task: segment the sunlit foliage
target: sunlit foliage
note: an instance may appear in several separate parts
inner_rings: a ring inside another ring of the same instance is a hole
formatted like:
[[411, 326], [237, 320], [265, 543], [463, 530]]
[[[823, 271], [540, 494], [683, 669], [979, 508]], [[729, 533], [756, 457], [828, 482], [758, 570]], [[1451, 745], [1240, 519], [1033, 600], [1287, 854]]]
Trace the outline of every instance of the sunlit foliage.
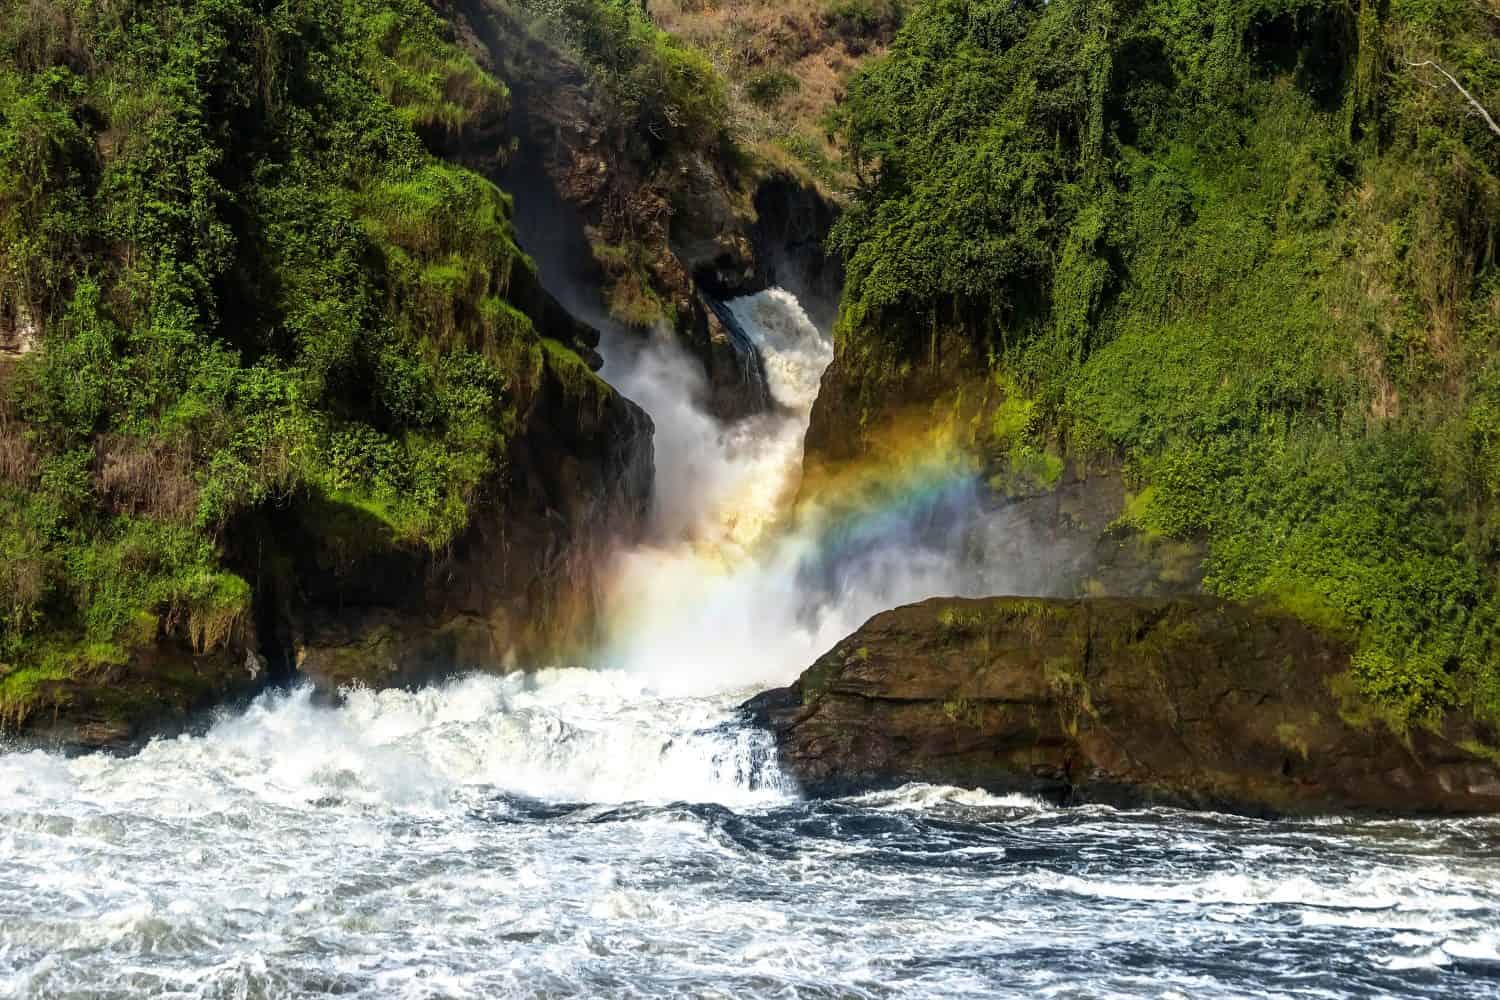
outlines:
[[1210, 588], [1226, 596], [1271, 599], [1356, 637], [1356, 672], [1368, 693], [1412, 721], [1458, 703], [1500, 713], [1497, 576], [1500, 565], [1500, 432], [1496, 350], [1500, 345], [1500, 140], [1442, 76], [1417, 64], [1433, 59], [1491, 107], [1500, 107], [1500, 11], [1468, 0], [1049, 0], [929, 0], [912, 8], [890, 56], [855, 78], [839, 124], [862, 188], [836, 234], [850, 266], [840, 336], [847, 342], [873, 338], [918, 356], [934, 329], [961, 329], [996, 366], [995, 378], [1035, 402], [1028, 432], [1077, 463], [1122, 460], [1139, 498], [1128, 515], [1144, 530], [1206, 540]]
[[312, 495], [373, 515], [393, 542], [441, 547], [467, 525], [470, 503], [500, 472], [516, 389], [542, 348], [512, 291], [533, 267], [512, 241], [509, 198], [482, 177], [434, 158], [426, 143], [454, 140], [472, 120], [501, 117], [507, 92], [447, 39], [445, 26], [424, 0], [3, 0], [0, 4], [0, 328], [35, 331], [35, 349], [0, 366], [0, 660], [28, 667], [4, 683], [28, 684], [38, 671], [116, 659], [130, 643], [170, 629], [211, 647], [249, 607], [249, 585], [223, 567], [223, 538], [237, 517], [261, 505]]

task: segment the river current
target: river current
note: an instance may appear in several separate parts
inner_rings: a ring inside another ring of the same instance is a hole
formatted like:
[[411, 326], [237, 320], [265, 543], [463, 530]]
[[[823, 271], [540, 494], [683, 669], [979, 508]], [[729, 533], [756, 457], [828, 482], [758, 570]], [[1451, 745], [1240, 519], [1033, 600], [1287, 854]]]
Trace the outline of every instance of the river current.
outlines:
[[52, 998], [907, 997], [1500, 997], [1500, 820], [1278, 822], [1164, 810], [1067, 809], [964, 789], [919, 786], [831, 801], [805, 801], [779, 773], [766, 735], [741, 721], [735, 706], [769, 683], [784, 683], [873, 611], [936, 593], [990, 593], [1035, 577], [973, 554], [991, 526], [968, 524], [952, 543], [969, 495], [962, 478], [884, 512], [831, 549], [812, 526], [783, 524], [815, 385], [831, 351], [789, 295], [772, 291], [730, 306], [763, 355], [778, 413], [725, 432], [684, 400], [692, 369], [663, 345], [612, 376], [668, 429], [659, 444], [659, 481], [684, 490], [658, 511], [651, 542], [621, 556], [609, 597], [608, 637], [587, 667], [461, 678], [420, 691], [350, 691], [335, 705], [302, 688], [270, 693], [193, 734], [152, 742], [136, 755], [67, 758], [33, 749], [0, 753], [0, 997]]
[[354, 693], [342, 707], [315, 706], [306, 690], [269, 696], [201, 736], [156, 742], [131, 759], [11, 754], [0, 765], [0, 995], [35, 997], [868, 997], [927, 996], [1185, 997], [1500, 997], [1500, 825], [1492, 821], [1279, 823], [1177, 812], [1055, 808], [1024, 799], [923, 786], [829, 802], [803, 802], [780, 785], [762, 736], [726, 720], [740, 694], [661, 698], [629, 674], [565, 669], [526, 678], [468, 678], [422, 692]]

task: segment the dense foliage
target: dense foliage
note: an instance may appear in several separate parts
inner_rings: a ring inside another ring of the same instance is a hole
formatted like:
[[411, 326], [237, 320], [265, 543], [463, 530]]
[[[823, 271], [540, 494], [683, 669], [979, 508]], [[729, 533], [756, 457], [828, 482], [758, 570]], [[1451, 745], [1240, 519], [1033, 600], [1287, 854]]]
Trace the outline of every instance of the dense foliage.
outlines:
[[929, 0], [912, 9], [890, 55], [854, 80], [839, 123], [861, 188], [837, 235], [850, 269], [840, 333], [842, 357], [859, 357], [859, 343], [893, 345], [916, 357], [937, 330], [963, 330], [1013, 397], [1000, 407], [989, 443], [1009, 456], [1048, 453], [1052, 463], [1122, 460], [1138, 491], [1125, 516], [1145, 531], [1207, 541], [1210, 588], [1227, 596], [1269, 598], [1358, 637], [1356, 672], [1364, 690], [1406, 721], [1458, 704], [1500, 714], [1500, 266], [1500, 139], [1439, 67], [1493, 112], [1500, 104], [1500, 8], [1480, 0]]
[[6, 0], [0, 3], [0, 328], [37, 347], [0, 367], [0, 661], [25, 668], [0, 681], [0, 697], [45, 675], [119, 657], [129, 643], [168, 628], [211, 646], [246, 612], [250, 585], [222, 567], [225, 527], [256, 506], [311, 494], [356, 508], [383, 525], [393, 542], [443, 546], [467, 523], [470, 503], [500, 474], [516, 389], [541, 365], [542, 347], [512, 288], [533, 266], [512, 241], [509, 198], [482, 177], [434, 158], [428, 147], [502, 115], [507, 93], [446, 39], [443, 24], [422, 0]]
[[705, 145], [722, 139], [728, 114], [728, 98], [724, 82], [702, 52], [658, 28], [647, 12], [647, 6], [635, 0], [520, 0], [521, 6], [539, 18], [541, 24], [591, 75], [596, 86], [608, 94], [607, 107], [614, 113], [619, 130], [649, 147], [638, 154], [655, 156], [673, 146], [690, 147]]

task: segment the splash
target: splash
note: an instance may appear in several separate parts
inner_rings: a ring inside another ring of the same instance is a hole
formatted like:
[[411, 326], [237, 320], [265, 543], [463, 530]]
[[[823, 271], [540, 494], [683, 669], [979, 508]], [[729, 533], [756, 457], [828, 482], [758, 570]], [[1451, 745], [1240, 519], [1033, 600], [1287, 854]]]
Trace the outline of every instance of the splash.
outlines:
[[951, 453], [936, 449], [884, 467], [845, 494], [805, 505], [792, 516], [800, 478], [804, 437], [823, 371], [832, 360], [832, 345], [788, 292], [776, 289], [730, 302], [728, 309], [761, 354], [776, 411], [724, 428], [692, 405], [692, 363], [661, 346], [651, 348], [618, 384], [651, 412], [658, 428], [658, 500], [652, 542], [618, 557], [606, 598], [607, 640], [598, 664], [650, 677], [656, 690], [680, 696], [786, 683], [840, 638], [886, 607], [939, 594], [978, 593], [979, 580], [965, 585], [965, 545], [977, 499], [972, 472]]
[[[621, 619], [601, 662], [630, 669], [570, 669], [465, 678], [419, 691], [352, 691], [339, 706], [318, 703], [307, 689], [265, 696], [202, 735], [155, 741], [134, 757], [0, 754], [0, 997], [436, 997], [665, 995], [769, 997], [810, 994], [846, 996], [1495, 996], [1500, 897], [1494, 820], [1293, 824], [1156, 810], [1052, 809], [1025, 798], [922, 785], [830, 802], [802, 802], [778, 780], [767, 735], [734, 723], [735, 685], [786, 680], [869, 611], [937, 592], [1001, 590], [1038, 569], [994, 559], [993, 532], [1010, 533], [962, 463], [927, 445], [871, 467], [860, 488], [830, 492], [792, 516], [805, 414], [795, 395], [828, 348], [784, 296], [734, 304], [762, 348], [782, 411], [728, 433], [687, 406], [677, 475], [695, 489], [659, 510], [654, 543], [622, 565], [612, 597]], [[634, 374], [675, 406], [692, 368], [666, 351]]]
[[730, 302], [727, 310], [761, 352], [775, 409], [724, 427], [698, 404], [708, 391], [701, 367], [661, 331], [640, 351], [618, 343], [610, 345], [624, 360], [610, 359], [603, 374], [652, 415], [656, 428], [656, 470], [651, 549], [688, 545], [705, 555], [720, 553], [726, 561], [742, 559], [772, 528], [794, 491], [802, 455], [802, 440], [823, 371], [832, 359], [832, 344], [814, 327], [791, 294], [776, 289]]

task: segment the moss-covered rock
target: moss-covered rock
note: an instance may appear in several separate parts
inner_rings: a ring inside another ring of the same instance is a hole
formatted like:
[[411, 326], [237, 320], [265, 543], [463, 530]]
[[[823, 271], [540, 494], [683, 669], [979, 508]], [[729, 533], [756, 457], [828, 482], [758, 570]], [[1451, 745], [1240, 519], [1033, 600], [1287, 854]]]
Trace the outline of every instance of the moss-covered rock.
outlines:
[[1350, 646], [1344, 637], [1319, 631], [1281, 611], [1202, 598], [1169, 600], [1053, 600], [994, 598], [982, 600], [937, 599], [881, 613], [818, 660], [792, 688], [763, 695], [746, 706], [777, 735], [783, 766], [812, 794], [830, 794], [914, 780], [1038, 794], [1062, 801], [1143, 802], [1275, 814], [1359, 810], [1411, 813], [1470, 813], [1500, 809], [1500, 768], [1495, 758], [1496, 734], [1457, 713], [1408, 730], [1394, 729], [1349, 684]]
[[[549, 661], [574, 644], [587, 643], [597, 622], [598, 575], [614, 547], [639, 536], [650, 498], [653, 463], [651, 418], [612, 389], [567, 350], [555, 345], [542, 353], [534, 391], [523, 399], [506, 458], [506, 476], [477, 509], [466, 531], [447, 549], [436, 551], [393, 540], [372, 515], [325, 499], [310, 501], [260, 521], [253, 534], [258, 544], [284, 555], [278, 564], [261, 563], [261, 601], [278, 634], [267, 642], [283, 668], [332, 693], [349, 684], [377, 688], [414, 685], [461, 670], [503, 671]], [[249, 563], [256, 553], [248, 550], [240, 558]]]
[[254, 632], [243, 628], [221, 644], [206, 650], [177, 635], [162, 635], [125, 649], [101, 650], [80, 667], [81, 650], [69, 650], [65, 661], [46, 660], [28, 667], [0, 667], [0, 723], [5, 733], [36, 744], [68, 750], [129, 749], [149, 738], [183, 728], [201, 715], [259, 692], [270, 678], [265, 659], [255, 651]]
[[263, 657], [274, 680], [289, 680], [300, 660], [325, 683], [397, 683], [460, 666], [498, 669], [588, 629], [596, 566], [608, 542], [630, 536], [643, 516], [651, 479], [650, 419], [596, 376], [598, 334], [547, 292], [533, 260], [517, 246], [513, 199], [489, 181], [508, 150], [509, 90], [456, 44], [455, 29], [422, 0], [357, 0], [271, 11], [256, 3], [83, 5], [41, 1], [7, 6], [0, 27], [0, 341], [0, 665], [0, 733], [97, 729], [96, 743], [117, 743], [240, 690], [239, 667]]
[[1412, 720], [1454, 709], [1500, 718], [1500, 444], [1494, 359], [1500, 318], [1500, 274], [1493, 222], [1500, 207], [1499, 139], [1462, 95], [1492, 109], [1500, 91], [1500, 40], [1492, 11], [1458, 0], [1350, 4], [1331, 0], [1224, 0], [1213, 4], [965, 1], [912, 4], [887, 58], [870, 63], [851, 81], [836, 123], [860, 182], [832, 237], [848, 265], [836, 350], [808, 436], [809, 463], [824, 474], [900, 447], [914, 435], [902, 422], [952, 422], [1002, 493], [1027, 492], [1070, 466], [1123, 468], [1132, 498], [1121, 520], [1145, 535], [1198, 547], [1200, 566], [1159, 544], [1166, 573], [1201, 575], [1207, 590], [1225, 599], [1270, 601], [1314, 622], [1353, 629], [1355, 673], [1364, 694]]

